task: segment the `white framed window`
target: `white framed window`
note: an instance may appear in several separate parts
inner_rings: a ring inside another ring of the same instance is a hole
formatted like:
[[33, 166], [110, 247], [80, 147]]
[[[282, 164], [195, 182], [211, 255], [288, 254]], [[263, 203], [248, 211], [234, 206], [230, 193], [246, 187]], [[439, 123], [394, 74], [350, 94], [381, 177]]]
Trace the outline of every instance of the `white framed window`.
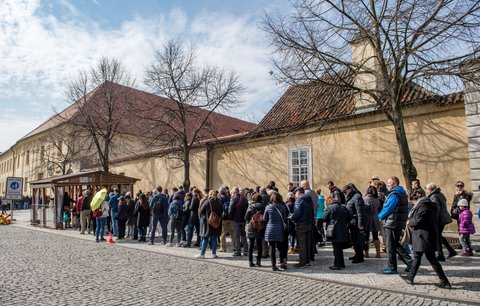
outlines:
[[292, 182], [297, 187], [302, 180], [308, 180], [312, 185], [312, 172], [311, 145], [296, 147], [290, 147], [288, 153], [289, 175], [289, 182]]

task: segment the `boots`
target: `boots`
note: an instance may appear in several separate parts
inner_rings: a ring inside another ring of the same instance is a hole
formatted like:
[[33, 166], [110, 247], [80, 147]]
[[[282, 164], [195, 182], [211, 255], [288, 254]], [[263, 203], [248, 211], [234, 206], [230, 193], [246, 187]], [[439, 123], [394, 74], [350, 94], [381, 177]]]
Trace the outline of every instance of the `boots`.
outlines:
[[281, 266], [279, 267], [283, 270], [287, 270], [287, 259], [285, 258], [286, 259], [282, 259], [280, 260]]
[[376, 258], [381, 258], [381, 251], [380, 242], [379, 240], [375, 240], [374, 243], [376, 251]]
[[256, 265], [257, 267], [261, 267], [261, 256], [258, 256], [256, 261]]
[[369, 250], [367, 249], [368, 250], [364, 250], [364, 258], [369, 258]]

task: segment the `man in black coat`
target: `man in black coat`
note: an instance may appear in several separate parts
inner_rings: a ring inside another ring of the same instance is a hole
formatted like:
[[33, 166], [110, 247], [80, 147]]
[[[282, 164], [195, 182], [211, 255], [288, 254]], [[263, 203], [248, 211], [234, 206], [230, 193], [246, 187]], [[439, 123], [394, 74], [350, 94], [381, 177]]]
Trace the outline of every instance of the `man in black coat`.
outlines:
[[411, 199], [415, 205], [409, 215], [408, 224], [412, 230], [412, 247], [415, 254], [411, 270], [410, 270], [406, 276], [402, 275], [401, 276], [408, 284], [412, 285], [421, 263], [421, 259], [424, 254], [438, 276], [440, 280], [438, 287], [450, 289], [451, 286], [440, 264], [435, 256], [435, 252], [438, 248], [438, 232], [437, 209], [437, 205], [428, 198], [426, 197], [422, 197], [423, 193], [418, 190], [411, 195]]
[[248, 247], [245, 228], [245, 215], [248, 208], [248, 201], [246, 197], [240, 194], [239, 186], [232, 189], [232, 196], [229, 207], [228, 212], [229, 218], [233, 223], [233, 230], [234, 234], [232, 238], [234, 238], [236, 242], [237, 247], [233, 256], [242, 256], [241, 249], [242, 245], [244, 247], [244, 251], [243, 256], [248, 256]]
[[443, 253], [442, 243], [446, 247], [449, 253], [448, 257], [454, 257], [458, 253], [451, 247], [446, 238], [442, 236], [443, 231], [446, 225], [451, 223], [452, 219], [448, 211], [446, 202], [447, 202], [445, 195], [441, 191], [441, 189], [437, 187], [435, 183], [432, 182], [426, 185], [426, 192], [429, 199], [437, 205], [438, 236], [439, 238], [438, 251], [437, 260], [441, 261], [445, 261], [445, 257]]
[[350, 233], [355, 253], [355, 255], [350, 258], [354, 264], [364, 262], [363, 244], [365, 243], [365, 237], [364, 230], [366, 223], [365, 204], [361, 194], [356, 190], [352, 184], [348, 184], [342, 189], [346, 197], [346, 207], [352, 215], [352, 219], [349, 224]]
[[344, 194], [343, 193], [338, 187], [336, 187], [333, 181], [329, 181], [327, 184], [327, 186], [331, 193], [332, 198], [337, 200], [338, 201], [342, 204], [344, 204], [346, 203]]

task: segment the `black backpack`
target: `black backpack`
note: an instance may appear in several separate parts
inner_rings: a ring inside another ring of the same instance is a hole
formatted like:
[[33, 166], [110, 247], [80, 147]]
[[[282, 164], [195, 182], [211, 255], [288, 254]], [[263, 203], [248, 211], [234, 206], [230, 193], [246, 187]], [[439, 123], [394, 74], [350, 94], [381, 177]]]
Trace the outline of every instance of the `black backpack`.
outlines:
[[162, 200], [163, 200], [160, 196], [156, 196], [155, 199], [153, 209], [153, 214], [156, 215], [162, 215], [163, 213]]

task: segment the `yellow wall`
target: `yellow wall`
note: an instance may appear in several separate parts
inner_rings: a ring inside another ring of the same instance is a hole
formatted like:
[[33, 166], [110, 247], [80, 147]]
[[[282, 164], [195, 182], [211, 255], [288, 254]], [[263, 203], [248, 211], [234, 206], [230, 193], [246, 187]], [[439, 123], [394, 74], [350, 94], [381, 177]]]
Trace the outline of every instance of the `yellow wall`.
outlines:
[[[135, 184], [135, 190], [149, 191], [155, 188], [159, 185], [170, 190], [173, 187], [178, 187], [183, 183], [184, 175], [184, 170], [182, 162], [171, 155], [161, 157], [155, 157], [139, 159], [118, 163], [111, 164], [111, 171], [115, 173], [123, 173], [127, 176], [142, 179]], [[191, 153], [190, 172], [190, 177], [191, 187], [196, 186], [202, 189], [206, 186], [206, 148], [200, 148], [198, 149], [193, 149]]]
[[[333, 180], [339, 187], [352, 181], [363, 193], [372, 175], [378, 175], [384, 180], [394, 175], [404, 181], [399, 163], [398, 148], [392, 126], [383, 114], [375, 114], [336, 123], [320, 130], [310, 129], [298, 133], [220, 145], [214, 149], [212, 167], [212, 186], [217, 187], [223, 184], [231, 186], [238, 185], [245, 187], [265, 186], [270, 180], [274, 180], [284, 195], [288, 181], [288, 147], [310, 145], [312, 154], [312, 188], [320, 188], [326, 193], [326, 181]], [[432, 181], [442, 188], [448, 199], [453, 198], [454, 184], [457, 180], [462, 180], [468, 184], [470, 177], [464, 110], [462, 105], [446, 106], [440, 107], [428, 105], [412, 108], [405, 112], [405, 119], [410, 148], [422, 185]]]

